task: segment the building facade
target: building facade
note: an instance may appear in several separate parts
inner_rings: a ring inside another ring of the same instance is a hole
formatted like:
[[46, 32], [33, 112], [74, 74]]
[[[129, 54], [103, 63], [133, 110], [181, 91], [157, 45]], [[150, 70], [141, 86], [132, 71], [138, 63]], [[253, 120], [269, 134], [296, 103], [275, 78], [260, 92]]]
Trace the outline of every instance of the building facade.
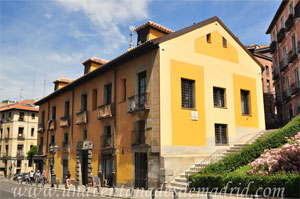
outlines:
[[196, 162], [206, 157], [217, 150], [227, 148], [236, 143], [241, 143], [265, 128], [262, 83], [261, 78], [262, 66], [221, 21], [214, 17], [175, 32], [153, 22], [148, 22], [135, 29], [138, 35], [137, 46], [112, 60], [106, 61], [99, 58], [90, 58], [84, 62], [84, 75], [50, 94], [36, 103], [40, 108], [38, 143], [39, 147], [38, 154], [35, 158], [41, 169], [45, 168], [49, 173], [54, 173], [59, 180], [64, 180], [66, 173], [70, 170], [71, 178], [81, 184], [92, 184], [95, 175], [99, 175], [102, 186], [122, 185], [149, 188], [168, 183], [180, 173]]
[[273, 80], [272, 73], [273, 69], [272, 56], [270, 53], [270, 46], [268, 45], [259, 45], [253, 44], [255, 45], [248, 46], [247, 48], [262, 65], [264, 69], [262, 73], [262, 84], [263, 88], [264, 106], [265, 115], [266, 129], [274, 129], [278, 127], [279, 127], [277, 123], [277, 111], [275, 107], [275, 88], [273, 85]]
[[0, 128], [1, 132], [0, 137], [0, 165], [1, 169], [6, 176], [12, 175], [16, 173], [20, 173], [27, 172], [33, 170], [33, 162], [27, 160], [27, 153], [32, 147], [37, 145], [37, 137], [38, 115], [38, 109], [32, 104], [36, 101], [30, 100], [24, 100], [18, 102], [6, 104], [0, 107], [0, 118], [1, 116]]
[[278, 119], [278, 123], [284, 124], [300, 113], [300, 57], [300, 4], [299, 0], [283, 0], [280, 5], [266, 33], [271, 35], [271, 40], [270, 51], [273, 55], [273, 76], [276, 93], [276, 103]]

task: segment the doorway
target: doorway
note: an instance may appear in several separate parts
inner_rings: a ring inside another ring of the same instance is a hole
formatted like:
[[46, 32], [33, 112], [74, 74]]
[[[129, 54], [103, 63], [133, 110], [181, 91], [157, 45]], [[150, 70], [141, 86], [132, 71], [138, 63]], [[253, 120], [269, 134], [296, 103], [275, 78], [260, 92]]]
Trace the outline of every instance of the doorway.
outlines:
[[113, 185], [113, 179], [114, 181], [112, 173], [113, 160], [111, 155], [105, 155], [103, 159], [104, 161], [104, 180], [108, 181], [107, 182], [107, 185], [110, 187], [114, 186]]
[[142, 188], [147, 189], [148, 187], [148, 183], [147, 185], [148, 179], [148, 168], [147, 153], [141, 152], [135, 152], [135, 188]]
[[68, 159], [63, 159], [63, 163], [62, 161], [63, 167], [63, 183], [65, 183], [67, 174], [68, 174], [69, 169], [68, 168]]
[[81, 169], [82, 177], [82, 184], [84, 185], [88, 184], [88, 151], [86, 150], [82, 150], [82, 162], [81, 167], [82, 165]]

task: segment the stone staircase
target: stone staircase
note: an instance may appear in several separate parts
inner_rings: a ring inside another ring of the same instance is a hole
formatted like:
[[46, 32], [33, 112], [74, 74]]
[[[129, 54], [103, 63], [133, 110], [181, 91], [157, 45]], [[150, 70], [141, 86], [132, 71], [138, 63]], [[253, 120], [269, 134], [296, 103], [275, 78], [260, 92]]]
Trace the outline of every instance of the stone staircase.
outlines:
[[186, 170], [177, 177], [168, 185], [166, 187], [168, 190], [185, 191], [188, 185], [187, 178], [190, 175], [198, 172], [209, 165], [214, 163], [220, 160], [224, 157], [228, 155], [236, 153], [240, 151], [247, 146], [253, 143], [258, 139], [261, 139], [275, 131], [276, 130], [265, 130], [258, 133], [245, 143], [237, 143], [227, 149], [220, 149], [216, 151], [210, 155], [200, 162], [197, 163], [193, 165], [193, 166]]

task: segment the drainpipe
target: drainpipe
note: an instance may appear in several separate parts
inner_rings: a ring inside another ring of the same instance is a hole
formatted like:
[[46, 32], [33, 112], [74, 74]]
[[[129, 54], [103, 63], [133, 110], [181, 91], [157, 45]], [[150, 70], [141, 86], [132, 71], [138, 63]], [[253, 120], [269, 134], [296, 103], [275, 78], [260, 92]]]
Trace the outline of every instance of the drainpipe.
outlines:
[[48, 104], [47, 119], [47, 136], [46, 145], [46, 149], [45, 154], [47, 154], [48, 150], [48, 143], [49, 131], [49, 127], [48, 129], [49, 122], [50, 108], [50, 103], [48, 100]]
[[117, 167], [116, 158], [116, 118], [117, 114], [116, 113], [117, 113], [116, 106], [116, 85], [117, 81], [116, 80], [117, 72], [114, 68], [114, 106], [113, 104], [114, 108], [114, 115], [115, 113], [114, 119], [114, 125], [113, 142], [113, 149], [115, 158], [114, 162], [115, 166], [114, 185], [116, 182]]
[[72, 89], [72, 107], [71, 122], [71, 138], [70, 149], [70, 153], [72, 153], [73, 149], [73, 124], [74, 118], [73, 120], [74, 116], [74, 89]]

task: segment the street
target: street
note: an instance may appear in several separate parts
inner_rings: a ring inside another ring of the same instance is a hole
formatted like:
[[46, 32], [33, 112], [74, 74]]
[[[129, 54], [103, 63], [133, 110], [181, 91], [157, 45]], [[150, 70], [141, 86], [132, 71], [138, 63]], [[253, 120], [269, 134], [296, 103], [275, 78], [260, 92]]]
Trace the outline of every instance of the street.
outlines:
[[77, 199], [84, 198], [110, 198], [108, 197], [102, 197], [96, 194], [91, 193], [89, 194], [70, 191], [64, 191], [53, 188], [45, 187], [46, 188], [40, 186], [38, 187], [35, 185], [16, 184], [18, 182], [5, 179], [0, 179], [0, 198], [6, 199], [15, 198], [79, 198]]

